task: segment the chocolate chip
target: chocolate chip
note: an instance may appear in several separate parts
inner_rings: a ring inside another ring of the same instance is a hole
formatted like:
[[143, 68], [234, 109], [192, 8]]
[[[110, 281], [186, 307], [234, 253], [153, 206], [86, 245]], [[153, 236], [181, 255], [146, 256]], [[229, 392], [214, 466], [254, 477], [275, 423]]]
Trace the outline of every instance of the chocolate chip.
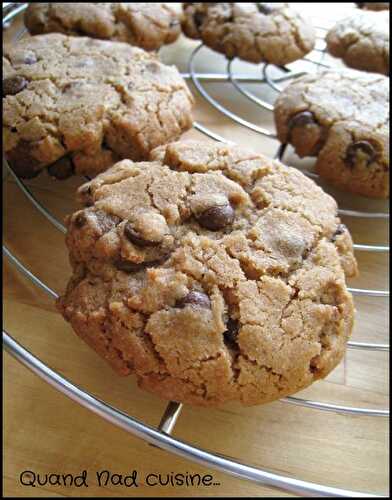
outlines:
[[84, 213], [82, 212], [81, 212], [74, 218], [73, 222], [75, 226], [79, 229], [83, 227], [86, 224], [87, 220], [87, 219]]
[[320, 359], [320, 355], [315, 355], [310, 361], [309, 369], [311, 373], [316, 374], [320, 371], [320, 366], [319, 366], [321, 358]]
[[297, 152], [300, 156], [317, 156], [324, 145], [326, 141], [328, 133], [328, 129], [320, 124], [318, 122], [315, 116], [312, 112], [304, 110], [290, 117], [287, 124], [288, 130], [286, 141], [294, 145]]
[[333, 235], [332, 234], [331, 242], [335, 242], [337, 237], [338, 236], [344, 234], [347, 230], [346, 226], [343, 224], [339, 224], [337, 227], [337, 228]]
[[120, 270], [127, 272], [136, 272], [141, 270], [145, 268], [157, 267], [161, 265], [169, 258], [170, 254], [167, 254], [156, 260], [150, 261], [145, 261], [138, 263], [134, 263], [124, 259], [117, 259], [114, 263], [115, 267]]
[[48, 167], [48, 171], [49, 175], [54, 177], [59, 180], [63, 180], [68, 178], [74, 174], [74, 168], [71, 159], [68, 157], [63, 157]]
[[214, 231], [222, 229], [233, 223], [234, 217], [234, 210], [230, 204], [225, 204], [227, 205], [214, 206], [207, 209], [197, 216], [198, 221], [203, 228], [209, 229]]
[[256, 4], [259, 12], [263, 14], [268, 15], [272, 13], [274, 9], [273, 8], [271, 5], [272, 4], [264, 3], [258, 3]]
[[131, 272], [135, 272], [139, 271], [144, 268], [144, 262], [138, 264], [136, 263], [131, 262], [127, 260], [121, 259], [119, 259], [114, 262], [115, 267], [119, 270], [129, 273]]
[[6, 97], [8, 95], [15, 95], [21, 91], [27, 86], [28, 82], [25, 78], [17, 75], [12, 77], [6, 78], [3, 81], [3, 97]]
[[198, 29], [200, 28], [204, 21], [205, 15], [201, 12], [195, 12], [193, 16], [193, 20], [196, 27]]
[[73, 83], [68, 83], [64, 85], [63, 90], [64, 93], [68, 92], [72, 89], [73, 85]]
[[29, 142], [24, 140], [20, 140], [14, 149], [7, 152], [6, 156], [9, 163], [19, 177], [28, 179], [36, 177], [41, 172], [41, 162], [35, 158], [33, 154], [35, 146], [35, 143]]
[[124, 229], [124, 234], [127, 239], [132, 243], [136, 245], [141, 247], [152, 246], [156, 246], [160, 244], [160, 241], [151, 241], [146, 239], [132, 227], [131, 223], [128, 222], [125, 226]]
[[34, 54], [27, 54], [24, 58], [24, 64], [31, 65], [31, 64], [35, 64], [37, 62], [37, 58], [36, 57]]
[[366, 166], [370, 165], [376, 156], [376, 152], [373, 146], [367, 141], [362, 140], [355, 142], [348, 147], [346, 151], [345, 163], [351, 168], [355, 167], [360, 160], [361, 156], [365, 155], [366, 159]]
[[314, 116], [312, 112], [308, 111], [303, 111], [296, 114], [291, 117], [288, 123], [288, 127], [290, 130], [297, 126], [302, 127], [312, 124], [317, 124], [317, 123]]
[[176, 308], [183, 308], [188, 305], [192, 306], [196, 306], [204, 308], [210, 308], [211, 306], [210, 300], [208, 296], [202, 292], [194, 291], [190, 291], [185, 297], [181, 299], [176, 302]]
[[237, 339], [239, 327], [239, 325], [238, 321], [230, 318], [229, 319], [227, 323], [227, 329], [224, 333], [224, 337], [226, 341], [230, 344], [235, 344]]

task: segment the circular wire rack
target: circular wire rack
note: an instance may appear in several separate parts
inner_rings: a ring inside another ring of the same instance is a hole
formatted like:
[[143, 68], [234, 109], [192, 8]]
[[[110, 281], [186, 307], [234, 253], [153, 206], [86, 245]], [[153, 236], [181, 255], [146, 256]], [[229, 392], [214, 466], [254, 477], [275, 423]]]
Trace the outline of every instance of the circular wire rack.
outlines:
[[[181, 412], [182, 404], [170, 401], [157, 428], [152, 427], [101, 400], [74, 384], [49, 367], [14, 339], [7, 331], [3, 328], [3, 348], [21, 363], [65, 395], [108, 421], [151, 444], [188, 459], [243, 479], [302, 496], [351, 497], [378, 496], [365, 492], [352, 491], [309, 482], [245, 464], [220, 454], [207, 451], [187, 442], [172, 437], [171, 433]], [[257, 83], [264, 84], [278, 94], [281, 90], [280, 84], [302, 76], [306, 71], [296, 71], [284, 66], [277, 67], [270, 64], [261, 64], [258, 68], [261, 72], [256, 75], [238, 73], [234, 72], [235, 60], [225, 61], [226, 72], [220, 73], [196, 72], [198, 59], [204, 50], [211, 50], [200, 44], [191, 53], [188, 65], [188, 72], [181, 73], [184, 78], [191, 81], [201, 97], [220, 113], [240, 126], [275, 141], [277, 136], [271, 131], [245, 119], [221, 104], [207, 89], [205, 84], [209, 82], [224, 82], [232, 84], [236, 91], [256, 106], [268, 111], [273, 111], [273, 106], [270, 102], [259, 97], [246, 88], [245, 83]], [[284, 403], [332, 413], [380, 418], [389, 418], [389, 410], [359, 407], [344, 406], [291, 396], [280, 400]], [[26, 184], [18, 177], [3, 157], [3, 162], [19, 188], [36, 209], [60, 232], [65, 233], [65, 227], [34, 195]], [[53, 299], [57, 299], [58, 294], [36, 276], [3, 244], [3, 254], [16, 269]], [[325, 52], [325, 27], [316, 27], [319, 34], [315, 50], [304, 59], [314, 71], [330, 67], [324, 62]], [[389, 220], [389, 213], [380, 211], [364, 211], [349, 209], [339, 209], [339, 215], [367, 220]], [[26, 3], [3, 3], [3, 29], [7, 28], [27, 7]], [[348, 341], [348, 349], [389, 352], [389, 344]], [[374, 298], [389, 297], [389, 290], [357, 288], [348, 288], [352, 294]], [[382, 244], [369, 244], [354, 243], [354, 250], [364, 252], [385, 253], [389, 252], [389, 246]], [[194, 123], [194, 128], [217, 142], [232, 143], [198, 121]], [[277, 149], [275, 157], [284, 162], [287, 145], [282, 144]], [[312, 172], [302, 171], [317, 182], [319, 176]], [[16, 36], [16, 40], [22, 37], [26, 31], [22, 29]]]

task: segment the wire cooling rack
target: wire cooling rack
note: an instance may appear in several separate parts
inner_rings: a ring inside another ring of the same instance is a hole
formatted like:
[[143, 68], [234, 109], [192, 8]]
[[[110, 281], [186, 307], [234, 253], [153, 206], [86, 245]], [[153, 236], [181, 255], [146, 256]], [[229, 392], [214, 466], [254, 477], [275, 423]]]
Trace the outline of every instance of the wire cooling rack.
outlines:
[[[157, 428], [152, 427], [95, 397], [54, 371], [15, 340], [8, 332], [3, 329], [3, 348], [25, 366], [65, 395], [112, 423], [156, 446], [196, 462], [244, 479], [303, 496], [369, 496], [369, 494], [312, 483], [241, 463], [218, 453], [213, 453], [170, 436], [183, 407], [174, 401], [169, 403]], [[280, 84], [303, 75], [306, 71], [296, 71], [283, 66], [278, 67], [267, 64], [259, 65], [259, 75], [242, 74], [234, 72], [235, 60], [226, 61], [226, 71], [222, 73], [197, 72], [197, 63], [203, 51], [210, 50], [200, 43], [191, 53], [188, 66], [188, 72], [183, 72], [183, 77], [191, 81], [198, 92], [213, 108], [240, 126], [276, 141], [276, 135], [269, 130], [245, 119], [223, 105], [207, 91], [206, 84], [210, 82], [223, 82], [230, 83], [236, 91], [256, 106], [268, 111], [273, 111], [273, 104], [253, 93], [244, 85], [248, 83], [259, 83], [267, 86], [278, 94], [281, 90]], [[389, 410], [346, 406], [295, 397], [287, 397], [280, 400], [286, 403], [337, 414], [384, 418], [389, 417]], [[26, 184], [18, 178], [4, 158], [2, 159], [17, 185], [32, 204], [58, 230], [65, 234], [65, 227], [44, 205], [39, 202]], [[58, 297], [57, 293], [32, 273], [7, 247], [3, 245], [3, 254], [16, 269], [53, 299]], [[325, 55], [325, 45], [323, 41], [325, 28], [317, 27], [319, 39], [315, 50], [305, 58], [313, 72], [329, 66], [323, 62]], [[389, 213], [380, 211], [363, 211], [352, 209], [339, 209], [339, 215], [367, 220], [389, 220]], [[7, 28], [26, 8], [27, 3], [3, 3], [3, 29]], [[350, 341], [347, 348], [368, 351], [389, 351], [389, 345], [371, 342], [358, 342]], [[381, 297], [389, 297], [389, 291], [377, 289], [349, 288], [352, 294], [370, 297], [375, 300]], [[355, 251], [383, 253], [389, 252], [389, 246], [381, 244], [372, 244], [354, 243]], [[212, 139], [226, 143], [230, 142], [200, 122], [194, 122], [195, 129]], [[275, 157], [283, 161], [287, 152], [287, 145], [283, 144], [278, 147]], [[318, 181], [317, 174], [304, 170], [305, 174]], [[26, 30], [22, 30], [16, 37], [22, 37]]]

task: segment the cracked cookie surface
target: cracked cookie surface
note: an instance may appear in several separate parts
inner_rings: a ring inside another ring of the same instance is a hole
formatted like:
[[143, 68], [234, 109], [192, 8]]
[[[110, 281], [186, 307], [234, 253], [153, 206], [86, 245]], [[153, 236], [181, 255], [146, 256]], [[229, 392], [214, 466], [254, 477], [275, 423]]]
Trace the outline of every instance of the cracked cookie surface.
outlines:
[[185, 3], [183, 7], [182, 30], [188, 37], [202, 40], [207, 46], [225, 55], [230, 59], [236, 57], [254, 63], [266, 62], [281, 65], [287, 64], [301, 58], [315, 47], [315, 34], [313, 28], [296, 12], [285, 3], [210, 3]]
[[326, 39], [328, 51], [334, 56], [342, 59], [346, 65], [355, 69], [389, 75], [389, 11], [375, 12], [367, 10], [356, 10], [354, 14], [338, 22], [328, 33]]
[[147, 50], [158, 50], [161, 46], [174, 42], [180, 34], [180, 22], [177, 14], [169, 5], [162, 3], [70, 3], [30, 3], [26, 9], [24, 18], [27, 29], [33, 35], [56, 32], [74, 36], [87, 36], [95, 38], [126, 42]]
[[151, 161], [137, 164], [124, 159], [77, 191], [83, 208], [67, 218], [67, 244], [74, 273], [57, 307], [77, 334], [99, 353], [121, 375], [136, 374], [140, 386], [167, 399], [207, 406], [235, 400], [247, 405], [265, 403], [297, 391], [328, 374], [342, 358], [353, 323], [353, 303], [345, 283], [345, 274], [352, 277], [357, 271], [350, 234], [338, 219], [336, 202], [301, 173], [263, 156], [234, 146], [192, 142], [176, 142], [153, 151]]
[[176, 139], [193, 124], [191, 114], [193, 99], [184, 81], [175, 67], [161, 64], [155, 55], [125, 43], [67, 36], [60, 34], [36, 35], [19, 42], [4, 50], [3, 66], [3, 140], [6, 157], [19, 176], [34, 177], [45, 167], [49, 167], [49, 173], [58, 178], [65, 178], [73, 173], [94, 176], [125, 157], [135, 160], [145, 159], [153, 148]]
[[276, 101], [274, 111], [278, 137], [281, 142], [292, 144], [300, 157], [309, 156], [317, 156], [315, 168], [318, 174], [337, 187], [350, 192], [370, 197], [389, 198], [389, 79], [385, 76], [349, 70], [345, 70], [341, 72], [327, 71], [318, 74], [303, 76], [284, 89]]

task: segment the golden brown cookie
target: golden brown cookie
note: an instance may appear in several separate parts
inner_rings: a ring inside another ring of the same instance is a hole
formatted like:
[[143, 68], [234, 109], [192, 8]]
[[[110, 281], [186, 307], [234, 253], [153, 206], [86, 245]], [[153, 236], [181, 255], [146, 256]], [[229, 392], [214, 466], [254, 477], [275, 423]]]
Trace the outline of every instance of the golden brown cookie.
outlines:
[[367, 10], [378, 11], [385, 10], [389, 10], [390, 6], [389, 2], [367, 2], [362, 3], [356, 3], [357, 6], [362, 9]]
[[381, 75], [363, 73], [352, 70], [328, 71], [299, 78], [285, 89], [276, 100], [274, 113], [278, 137], [281, 142], [292, 144], [300, 157], [317, 155], [316, 172], [325, 179], [341, 189], [366, 196], [381, 198], [389, 198], [389, 79]]
[[5, 49], [3, 60], [3, 138], [6, 157], [19, 176], [34, 177], [45, 167], [49, 167], [49, 173], [59, 178], [65, 178], [73, 173], [94, 176], [122, 158], [145, 159], [153, 148], [177, 138], [192, 125], [191, 111], [193, 99], [185, 83], [175, 67], [161, 64], [155, 55], [125, 43], [66, 36], [61, 34], [48, 34], [25, 39]]
[[184, 11], [182, 22], [183, 32], [189, 37], [202, 40], [209, 47], [225, 55], [230, 59], [237, 57], [246, 61], [256, 63], [265, 62], [280, 65], [289, 63], [301, 58], [315, 47], [315, 33], [313, 29], [299, 14], [286, 4], [282, 3], [207, 3], [185, 3], [183, 7]]
[[136, 374], [140, 386], [167, 399], [194, 404], [211, 406], [233, 400], [248, 405], [264, 403], [295, 392], [328, 374], [342, 358], [352, 327], [354, 311], [352, 299], [346, 288], [345, 275], [351, 276], [357, 273], [350, 234], [338, 219], [336, 202], [301, 173], [263, 156], [234, 146], [188, 142], [178, 142], [154, 150], [151, 162], [137, 163], [124, 159], [79, 189], [79, 199], [84, 207], [67, 218], [67, 242], [73, 274], [66, 291], [58, 302], [59, 309], [78, 335], [97, 351], [121, 375]]
[[356, 10], [355, 13], [337, 23], [328, 33], [326, 39], [328, 51], [334, 56], [342, 59], [346, 65], [355, 69], [389, 75], [389, 11], [377, 12]]
[[56, 32], [74, 36], [88, 36], [94, 38], [125, 42], [138, 46], [146, 50], [157, 50], [162, 46], [173, 42], [177, 39], [181, 31], [179, 17], [171, 7], [163, 3], [76, 3], [72, 2], [62, 3], [37, 3], [29, 3], [24, 18], [26, 27], [32, 35]]

